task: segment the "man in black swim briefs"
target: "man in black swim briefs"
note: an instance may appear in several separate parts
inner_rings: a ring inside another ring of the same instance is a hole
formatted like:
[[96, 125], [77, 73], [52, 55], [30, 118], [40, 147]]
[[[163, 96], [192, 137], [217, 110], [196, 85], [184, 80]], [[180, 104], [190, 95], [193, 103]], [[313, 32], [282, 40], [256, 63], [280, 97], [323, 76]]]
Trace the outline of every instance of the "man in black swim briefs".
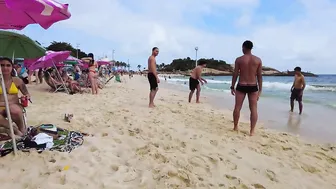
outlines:
[[155, 107], [154, 103], [154, 99], [158, 90], [158, 83], [160, 83], [160, 81], [158, 77], [156, 65], [156, 57], [159, 53], [159, 49], [156, 47], [155, 46], [152, 50], [152, 55], [149, 57], [148, 62], [148, 73], [147, 75], [150, 86], [149, 103], [149, 107], [151, 108]]
[[204, 82], [207, 83], [207, 81], [201, 77], [202, 70], [206, 67], [206, 62], [202, 60], [200, 60], [197, 67], [193, 69], [192, 74], [191, 72], [191, 76], [189, 79], [189, 87], [190, 91], [189, 96], [189, 103], [190, 103], [195, 90], [197, 90], [196, 95], [196, 103], [197, 103], [201, 102], [199, 101], [201, 88], [200, 87], [199, 83], [200, 81], [203, 86]]
[[290, 111], [293, 112], [294, 106], [294, 100], [297, 100], [299, 104], [299, 112], [300, 116], [302, 114], [303, 106], [302, 100], [303, 92], [305, 88], [306, 85], [304, 76], [303, 75], [301, 72], [301, 68], [299, 67], [297, 67], [294, 69], [295, 73], [295, 78], [292, 86], [291, 89], [290, 103], [291, 109]]
[[[245, 41], [242, 46], [243, 56], [236, 58], [235, 65], [232, 79], [231, 92], [235, 97], [235, 105], [233, 114], [234, 126], [234, 130], [238, 132], [238, 125], [240, 116], [240, 112], [246, 95], [248, 95], [249, 105], [251, 114], [250, 117], [250, 136], [254, 135], [254, 132], [258, 117], [257, 107], [257, 103], [259, 98], [262, 91], [262, 62], [260, 58], [256, 56], [252, 55], [251, 51], [253, 47], [253, 43], [250, 41]], [[235, 89], [235, 85], [239, 75], [239, 81]]]

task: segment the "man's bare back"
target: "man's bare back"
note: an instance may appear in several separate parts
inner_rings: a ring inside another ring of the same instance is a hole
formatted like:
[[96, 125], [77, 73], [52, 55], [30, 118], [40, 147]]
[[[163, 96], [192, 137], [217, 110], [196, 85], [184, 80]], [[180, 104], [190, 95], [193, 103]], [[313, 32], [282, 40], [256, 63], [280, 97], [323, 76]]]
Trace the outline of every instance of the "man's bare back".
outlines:
[[238, 83], [242, 85], [256, 85], [257, 83], [256, 77], [257, 75], [259, 66], [261, 66], [261, 59], [258, 57], [251, 54], [246, 54], [242, 56], [237, 58], [236, 62], [236, 66], [238, 66], [239, 72], [239, 81]]

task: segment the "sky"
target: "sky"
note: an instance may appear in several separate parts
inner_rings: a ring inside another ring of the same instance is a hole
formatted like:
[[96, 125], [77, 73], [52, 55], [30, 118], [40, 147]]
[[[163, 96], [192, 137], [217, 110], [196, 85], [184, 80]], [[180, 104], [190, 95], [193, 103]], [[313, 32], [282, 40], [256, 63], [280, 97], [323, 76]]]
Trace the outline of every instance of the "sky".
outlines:
[[97, 1], [87, 0], [58, 0], [60, 3], [69, 3], [69, 10], [72, 15], [70, 19], [54, 24], [50, 29], [45, 30], [38, 26], [29, 26], [21, 32], [46, 46], [52, 41], [62, 41], [71, 43], [74, 47], [78, 45], [81, 50], [94, 53], [96, 58], [106, 56], [112, 59], [112, 51], [115, 50], [114, 56], [115, 60], [129, 62], [134, 70], [138, 64], [146, 68], [148, 57], [151, 53], [151, 49], [155, 46], [159, 47], [160, 53], [157, 59], [157, 63], [171, 63], [172, 59], [190, 57], [195, 60], [195, 47], [198, 47], [198, 58], [210, 58], [221, 59], [232, 64], [238, 56], [242, 56], [241, 45], [246, 40], [251, 40], [254, 44], [253, 53], [261, 58], [264, 66], [273, 67], [282, 71], [290, 70], [299, 65], [303, 70], [321, 74], [336, 73], [336, 62], [333, 55], [333, 48], [336, 43], [336, 0], [186, 0], [101, 0]]

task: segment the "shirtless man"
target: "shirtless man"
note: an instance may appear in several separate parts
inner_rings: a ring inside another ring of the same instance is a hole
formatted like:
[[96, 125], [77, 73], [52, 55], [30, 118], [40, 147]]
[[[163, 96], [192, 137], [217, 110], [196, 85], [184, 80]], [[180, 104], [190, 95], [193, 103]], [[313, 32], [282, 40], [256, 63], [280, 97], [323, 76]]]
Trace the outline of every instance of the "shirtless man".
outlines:
[[303, 92], [305, 88], [306, 85], [304, 76], [303, 75], [301, 72], [301, 68], [299, 67], [295, 67], [294, 72], [295, 70], [295, 78], [293, 84], [291, 88], [291, 93], [290, 102], [291, 110], [289, 111], [293, 112], [294, 106], [294, 100], [297, 100], [299, 104], [299, 113], [301, 116], [303, 108], [302, 100]]
[[152, 50], [152, 54], [148, 59], [148, 73], [147, 75], [150, 86], [149, 103], [149, 108], [151, 108], [155, 107], [154, 103], [154, 99], [158, 90], [158, 83], [160, 83], [160, 81], [158, 77], [156, 65], [156, 57], [159, 53], [159, 49], [156, 47], [155, 46]]
[[[250, 136], [253, 136], [258, 117], [257, 106], [257, 102], [259, 98], [262, 91], [262, 62], [260, 58], [256, 56], [252, 55], [251, 51], [253, 47], [253, 43], [250, 41], [245, 41], [242, 46], [243, 56], [237, 58], [235, 62], [235, 66], [233, 75], [232, 80], [232, 84], [230, 88], [231, 90], [231, 94], [235, 96], [235, 105], [233, 114], [234, 124], [234, 130], [238, 132], [238, 124], [240, 116], [240, 112], [245, 98], [247, 93], [248, 96], [250, 112]], [[239, 80], [235, 90], [234, 86], [237, 80], [239, 74]]]
[[195, 89], [197, 90], [196, 95], [196, 103], [200, 103], [199, 99], [200, 97], [200, 92], [201, 90], [199, 82], [201, 82], [202, 85], [207, 82], [205, 79], [201, 78], [202, 69], [206, 67], [206, 62], [201, 60], [200, 60], [197, 67], [193, 69], [192, 74], [191, 72], [191, 76], [189, 79], [189, 87], [190, 91], [189, 96], [189, 103], [190, 103], [195, 90]]

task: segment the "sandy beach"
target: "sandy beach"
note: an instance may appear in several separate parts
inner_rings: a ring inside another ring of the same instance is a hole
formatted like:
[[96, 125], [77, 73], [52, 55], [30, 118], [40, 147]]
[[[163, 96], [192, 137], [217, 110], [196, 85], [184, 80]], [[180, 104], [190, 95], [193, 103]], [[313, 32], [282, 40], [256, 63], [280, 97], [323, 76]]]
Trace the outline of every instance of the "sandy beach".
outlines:
[[[125, 75], [123, 83], [116, 83], [112, 82], [103, 89], [97, 97], [90, 94], [68, 95], [64, 93], [49, 93], [46, 85], [29, 85], [29, 89], [32, 96], [33, 103], [27, 108], [29, 125], [37, 125], [45, 123], [52, 123], [63, 128], [94, 134], [94, 136], [86, 137], [83, 145], [70, 153], [45, 151], [40, 154], [34, 151], [28, 152], [20, 152], [18, 156], [8, 155], [0, 159], [0, 177], [1, 189], [35, 189], [39, 188], [62, 189], [120, 189], [125, 188], [129, 189], [202, 188], [261, 189], [331, 189], [336, 188], [336, 144], [317, 144], [306, 141], [292, 135], [262, 128], [259, 124], [254, 137], [246, 136], [250, 125], [242, 122], [240, 134], [232, 132], [232, 112], [228, 110], [222, 110], [212, 107], [206, 102], [210, 101], [203, 96], [201, 104], [187, 104], [187, 94], [177, 90], [160, 88], [156, 100], [157, 107], [153, 109], [148, 108], [148, 98], [149, 86], [145, 77], [136, 76], [130, 80]], [[74, 118], [70, 124], [63, 120], [64, 113], [74, 113]]]

